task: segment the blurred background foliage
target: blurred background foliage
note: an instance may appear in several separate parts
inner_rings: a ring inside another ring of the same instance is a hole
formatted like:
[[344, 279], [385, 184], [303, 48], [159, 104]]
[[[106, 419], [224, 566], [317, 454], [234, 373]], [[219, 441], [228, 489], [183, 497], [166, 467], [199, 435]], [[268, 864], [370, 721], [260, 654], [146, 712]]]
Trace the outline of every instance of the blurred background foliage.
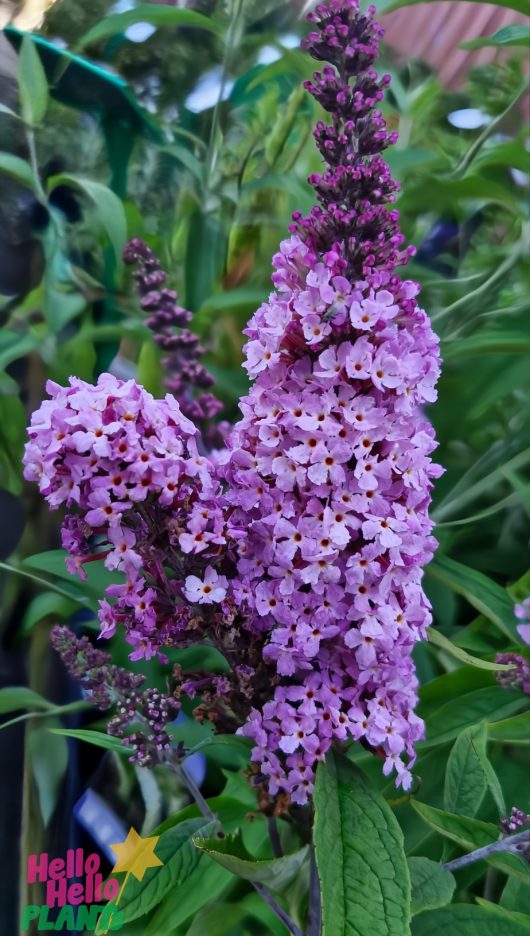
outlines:
[[[50, 656], [45, 642], [51, 621], [74, 619], [79, 627], [91, 627], [103, 579], [96, 567], [86, 589], [67, 580], [58, 547], [57, 520], [22, 482], [21, 457], [29, 414], [43, 398], [46, 378], [65, 383], [71, 373], [92, 381], [104, 369], [136, 378], [155, 393], [160, 387], [160, 365], [120, 258], [127, 236], [142, 236], [159, 255], [207, 348], [207, 360], [229, 419], [237, 419], [238, 401], [248, 385], [241, 364], [242, 331], [249, 316], [270, 290], [271, 257], [288, 227], [291, 211], [312, 205], [306, 177], [319, 167], [310, 132], [320, 113], [300, 85], [313, 66], [300, 50], [302, 4], [255, 0], [199, 0], [192, 10], [169, 4], [60, 0], [50, 8], [35, 41], [12, 29], [4, 33], [0, 75], [0, 509], [2, 513], [2, 682], [23, 683], [61, 705], [79, 699]], [[419, 249], [406, 274], [422, 283], [422, 302], [441, 338], [444, 363], [438, 402], [430, 411], [440, 443], [438, 458], [447, 471], [437, 485], [433, 505], [441, 551], [425, 577], [438, 629], [458, 646], [487, 658], [514, 645], [511, 604], [527, 595], [530, 440], [528, 430], [529, 270], [528, 127], [524, 119], [528, 69], [520, 31], [499, 61], [472, 71], [463, 86], [448, 91], [425, 62], [400, 57], [385, 45], [381, 65], [394, 79], [383, 112], [401, 138], [387, 158], [402, 187], [398, 202], [405, 234]], [[41, 843], [67, 775], [68, 804], [104, 761], [113, 778], [102, 784], [141, 818], [153, 808], [158, 818], [175, 807], [173, 791], [163, 809], [155, 793], [96, 749], [70, 756], [77, 767], [67, 769], [63, 737], [51, 757], [32, 758], [27, 744], [23, 771], [23, 735], [11, 728], [11, 776], [19, 778], [28, 850]], [[499, 698], [492, 673], [460, 666], [454, 656], [429, 644], [417, 649], [426, 713], [437, 717], [436, 704], [461, 702], [453, 725], [473, 724], [473, 697], [468, 718], [460, 719], [468, 694], [490, 687], [495, 694], [479, 717], [493, 718]], [[525, 756], [514, 751], [509, 772], [500, 741], [494, 757], [509, 801], [528, 809]], [[450, 726], [430, 758], [422, 795], [435, 806], [455, 728]], [[403, 820], [410, 851], [424, 844], [426, 826], [408, 805]], [[223, 788], [222, 768], [235, 766], [232, 753], [208, 759], [208, 792]], [[56, 817], [47, 834], [62, 842], [69, 820]], [[163, 669], [155, 663], [141, 665], [153, 682], [163, 685]], [[430, 855], [437, 857], [441, 840], [430, 830]], [[14, 806], [7, 820], [13, 833], [21, 821]], [[126, 660], [126, 649], [115, 641], [116, 662]], [[490, 820], [496, 809], [491, 800], [480, 817]], [[383, 786], [376, 762], [373, 776]]]

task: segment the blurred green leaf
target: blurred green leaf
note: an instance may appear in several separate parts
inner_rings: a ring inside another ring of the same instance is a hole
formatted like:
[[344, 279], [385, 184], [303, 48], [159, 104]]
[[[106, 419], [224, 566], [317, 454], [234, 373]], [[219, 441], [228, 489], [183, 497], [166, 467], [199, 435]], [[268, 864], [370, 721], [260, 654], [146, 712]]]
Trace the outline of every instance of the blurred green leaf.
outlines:
[[[206, 905], [214, 901], [233, 884], [236, 879], [231, 873], [204, 855], [198, 865], [182, 883], [172, 887], [168, 894], [159, 904], [149, 922], [144, 922], [143, 936], [166, 936], [186, 920], [194, 920], [199, 910]], [[196, 856], [201, 854], [195, 849]]]
[[75, 47], [76, 51], [97, 43], [109, 37], [124, 33], [129, 27], [139, 23], [148, 23], [156, 27], [173, 27], [185, 26], [208, 31], [222, 36], [221, 26], [212, 19], [192, 10], [181, 8], [168, 7], [166, 4], [144, 3], [122, 13], [116, 13], [106, 17], [94, 25], [88, 32], [83, 35]]
[[21, 110], [24, 122], [33, 127], [41, 123], [46, 113], [48, 105], [48, 84], [45, 72], [31, 35], [25, 34], [22, 40], [19, 57], [18, 76]]
[[18, 686], [0, 688], [0, 714], [3, 714], [21, 709], [50, 709], [55, 708], [53, 704], [28, 687]]
[[51, 733], [87, 743], [121, 755], [130, 755], [131, 751], [122, 741], [105, 733], [88, 729], [78, 729], [48, 728]]
[[83, 194], [92, 204], [96, 210], [96, 220], [107, 235], [113, 248], [116, 259], [120, 264], [127, 236], [127, 224], [125, 212], [122, 201], [111, 189], [99, 182], [86, 178], [70, 174], [55, 175], [49, 180], [48, 187], [51, 193], [58, 185], [64, 185], [75, 189]]
[[38, 193], [38, 180], [36, 180], [31, 167], [26, 161], [18, 157], [8, 153], [0, 152], [0, 172], [9, 176], [14, 179], [23, 186], [31, 190], [35, 193]]
[[69, 599], [52, 591], [43, 591], [32, 599], [24, 613], [20, 628], [21, 635], [27, 635], [33, 628], [38, 623], [45, 617], [50, 617], [59, 618], [64, 620], [70, 617], [76, 609], [76, 603]]
[[47, 826], [57, 806], [60, 792], [68, 763], [68, 749], [65, 739], [57, 736], [50, 738], [49, 729], [34, 726], [29, 733], [29, 742], [28, 746], [31, 768], [36, 783], [43, 822]]
[[490, 36], [484, 36], [461, 43], [460, 48], [471, 50], [484, 47], [492, 46], [496, 47], [511, 46], [521, 46], [528, 47], [530, 39], [530, 32], [528, 26], [513, 24], [499, 28]]
[[[528, 5], [526, 0], [472, 0], [472, 2], [483, 2], [492, 3], [497, 6], [514, 10], [528, 15]], [[378, 8], [380, 13], [383, 12], [388, 13], [394, 10], [414, 5], [421, 2], [436, 2], [436, 0], [390, 0], [390, 2], [382, 1]]]

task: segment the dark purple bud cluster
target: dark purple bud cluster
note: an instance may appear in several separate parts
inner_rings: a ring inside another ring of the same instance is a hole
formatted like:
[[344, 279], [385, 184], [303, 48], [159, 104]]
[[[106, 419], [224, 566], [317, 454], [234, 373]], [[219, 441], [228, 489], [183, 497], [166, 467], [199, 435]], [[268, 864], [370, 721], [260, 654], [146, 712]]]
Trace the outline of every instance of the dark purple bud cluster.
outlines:
[[382, 28], [373, 20], [375, 6], [361, 14], [358, 0], [332, 0], [328, 5], [319, 5], [307, 18], [315, 28], [301, 44], [316, 60], [331, 62], [304, 85], [331, 117], [331, 123], [318, 122], [314, 134], [317, 147], [327, 167], [322, 174], [313, 174], [308, 180], [315, 190], [318, 203], [306, 218], [296, 211], [290, 230], [299, 234], [308, 247], [316, 251], [327, 250], [332, 242], [344, 260], [343, 268], [346, 278], [368, 276], [376, 266], [392, 271], [414, 253], [414, 247], [400, 251], [404, 238], [398, 227], [399, 213], [386, 207], [394, 200], [399, 186], [392, 180], [389, 167], [380, 156], [381, 151], [397, 141], [397, 133], [387, 131], [385, 122], [377, 106], [390, 82], [390, 75], [379, 77], [371, 67], [378, 54]]
[[530, 815], [514, 806], [513, 806], [509, 816], [501, 818], [500, 823], [501, 831], [506, 834], [511, 834], [517, 831], [526, 825], [530, 823]]
[[495, 662], [498, 663], [513, 666], [510, 670], [497, 671], [495, 675], [498, 682], [504, 689], [521, 688], [526, 695], [530, 696], [530, 663], [522, 654], [513, 653], [496, 654]]
[[125, 247], [123, 256], [125, 264], [137, 266], [134, 274], [142, 310], [148, 314], [146, 323], [153, 333], [153, 340], [167, 356], [163, 360], [166, 387], [177, 399], [184, 415], [204, 431], [222, 408], [222, 404], [210, 393], [204, 393], [216, 382], [199, 361], [204, 352], [197, 336], [186, 327], [192, 319], [192, 313], [179, 306], [177, 292], [165, 286], [167, 275], [151, 248], [139, 238], [134, 238]]
[[79, 681], [93, 704], [101, 710], [114, 709], [114, 713], [107, 726], [108, 735], [119, 737], [132, 751], [129, 762], [142, 766], [150, 767], [165, 760], [165, 753], [172, 748], [172, 739], [165, 729], [168, 723], [175, 719], [181, 707], [177, 699], [167, 695], [154, 688], [141, 692], [140, 688], [145, 681], [145, 676], [133, 673], [113, 664], [110, 654], [95, 648], [87, 637], [78, 638], [66, 627], [56, 626], [51, 633], [51, 643], [61, 657], [70, 674]]

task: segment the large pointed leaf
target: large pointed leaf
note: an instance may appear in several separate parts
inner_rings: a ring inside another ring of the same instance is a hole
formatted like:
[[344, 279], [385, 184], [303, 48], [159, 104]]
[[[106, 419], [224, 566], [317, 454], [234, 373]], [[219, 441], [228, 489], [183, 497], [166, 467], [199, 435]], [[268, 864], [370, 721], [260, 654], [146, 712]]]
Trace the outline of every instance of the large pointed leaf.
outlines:
[[146, 914], [156, 906], [175, 888], [179, 887], [189, 879], [201, 860], [201, 853], [193, 845], [192, 836], [202, 830], [206, 836], [213, 833], [215, 824], [201, 819], [193, 819], [184, 821], [161, 835], [156, 846], [156, 855], [162, 862], [161, 866], [147, 870], [142, 882], [130, 877], [120, 902], [120, 908], [124, 916], [124, 921], [128, 922]]
[[514, 46], [519, 46], [528, 47], [530, 39], [530, 35], [528, 27], [520, 24], [512, 24], [500, 28], [490, 36], [483, 36], [461, 43], [461, 48], [470, 49], [474, 49], [491, 46], [495, 47]]
[[256, 859], [249, 853], [244, 844], [241, 833], [219, 837], [206, 838], [201, 835], [194, 836], [193, 840], [196, 847], [210, 856], [216, 862], [242, 879], [263, 884], [273, 890], [280, 890], [294, 878], [300, 869], [307, 855], [307, 846], [296, 852], [279, 858], [263, 860]]
[[465, 729], [456, 739], [448, 759], [445, 778], [444, 797], [444, 807], [446, 811], [473, 817], [477, 813], [487, 789], [487, 779], [479, 752], [485, 753], [487, 738], [486, 726], [484, 722], [479, 725]]
[[24, 35], [19, 55], [18, 76], [21, 110], [24, 121], [31, 126], [36, 126], [43, 120], [48, 106], [48, 85], [46, 75], [33, 39], [28, 35]]
[[409, 932], [410, 908], [410, 876], [404, 852], [402, 832], [393, 812], [381, 795], [371, 788], [364, 776], [351, 762], [330, 751], [325, 763], [318, 766], [314, 797], [315, 809], [314, 840], [318, 873], [321, 885], [323, 936], [395, 936], [406, 936]]

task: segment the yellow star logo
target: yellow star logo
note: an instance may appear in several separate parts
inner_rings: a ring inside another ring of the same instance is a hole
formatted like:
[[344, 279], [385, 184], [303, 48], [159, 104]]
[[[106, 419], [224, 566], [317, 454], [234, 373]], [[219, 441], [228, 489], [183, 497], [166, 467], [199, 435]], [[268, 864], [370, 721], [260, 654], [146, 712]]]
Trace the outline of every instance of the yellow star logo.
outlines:
[[114, 844], [110, 846], [117, 859], [113, 869], [114, 873], [126, 872], [128, 876], [132, 874], [138, 881], [142, 880], [147, 869], [162, 866], [163, 862], [155, 855], [154, 850], [159, 840], [158, 836], [143, 838], [131, 827], [126, 839], [123, 843]]

